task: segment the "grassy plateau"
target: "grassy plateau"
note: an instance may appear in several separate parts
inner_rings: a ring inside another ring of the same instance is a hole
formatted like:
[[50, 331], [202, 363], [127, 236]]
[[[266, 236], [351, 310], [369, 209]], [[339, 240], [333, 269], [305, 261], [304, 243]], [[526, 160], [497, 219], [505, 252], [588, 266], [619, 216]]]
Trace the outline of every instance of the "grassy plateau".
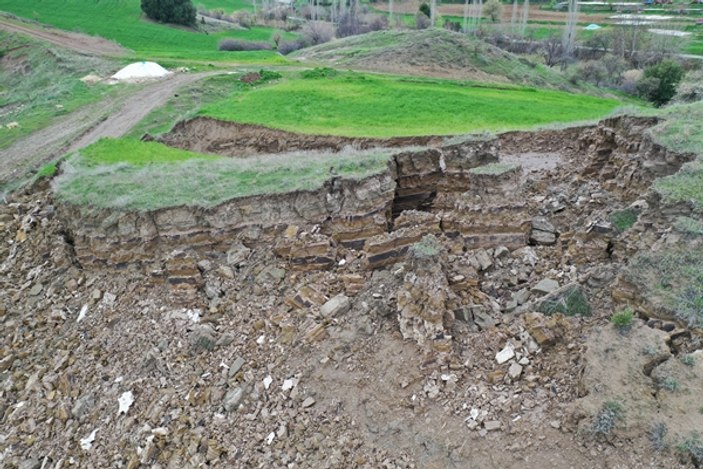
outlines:
[[603, 117], [620, 104], [618, 100], [507, 85], [488, 85], [479, 83], [392, 77], [353, 73], [337, 73], [333, 71], [328, 74], [309, 72], [300, 79], [289, 79], [244, 91], [234, 93], [226, 99], [204, 106], [200, 114], [224, 120], [263, 125], [303, 133], [375, 137], [429, 135], [446, 135], [480, 131], [527, 128], [549, 123], [581, 121]]
[[119, 209], [151, 210], [171, 206], [185, 205], [211, 207], [233, 198], [265, 194], [283, 193], [298, 190], [313, 190], [322, 186], [329, 177], [331, 166], [341, 178], [362, 178], [382, 171], [386, 168], [390, 152], [385, 150], [358, 152], [352, 150], [331, 155], [326, 153], [310, 152], [266, 156], [244, 159], [230, 158], [207, 155], [171, 148], [159, 143], [124, 139], [104, 139], [88, 147], [64, 163], [62, 174], [54, 181], [57, 197], [69, 203]]

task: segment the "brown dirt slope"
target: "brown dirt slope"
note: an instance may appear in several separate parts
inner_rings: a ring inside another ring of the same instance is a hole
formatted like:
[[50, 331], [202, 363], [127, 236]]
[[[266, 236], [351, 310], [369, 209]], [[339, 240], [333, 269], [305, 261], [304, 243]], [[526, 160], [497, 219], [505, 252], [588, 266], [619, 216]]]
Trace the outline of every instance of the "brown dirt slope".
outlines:
[[26, 35], [58, 45], [84, 54], [97, 55], [111, 57], [120, 57], [128, 54], [127, 50], [115, 43], [106, 39], [100, 37], [65, 31], [33, 23], [25, 23], [10, 19], [5, 16], [0, 16], [0, 28], [7, 31]]

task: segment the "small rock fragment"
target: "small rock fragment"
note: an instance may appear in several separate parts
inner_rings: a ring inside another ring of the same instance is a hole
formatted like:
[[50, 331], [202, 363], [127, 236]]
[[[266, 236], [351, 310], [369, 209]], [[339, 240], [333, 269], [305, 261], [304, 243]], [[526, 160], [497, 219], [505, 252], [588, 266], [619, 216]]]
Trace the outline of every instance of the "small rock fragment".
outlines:
[[538, 295], [545, 295], [550, 293], [554, 291], [559, 288], [559, 284], [557, 281], [547, 278], [545, 278], [532, 288], [532, 292]]
[[95, 440], [98, 429], [94, 429], [87, 437], [80, 439], [80, 445], [83, 450], [87, 451], [91, 449], [92, 448], [92, 444]]
[[513, 362], [510, 366], [508, 370], [508, 375], [512, 380], [516, 380], [517, 379], [521, 376], [523, 369], [523, 368], [520, 364]]
[[508, 344], [505, 348], [496, 354], [496, 360], [498, 364], [502, 364], [514, 358], [515, 354], [514, 350], [511, 344]]
[[119, 408], [118, 410], [118, 414], [127, 414], [127, 413], [131, 406], [134, 402], [134, 397], [132, 391], [127, 391], [122, 394], [118, 399]]
[[351, 303], [348, 297], [343, 294], [341, 294], [334, 297], [328, 301], [320, 308], [320, 312], [323, 317], [328, 318], [343, 314], [349, 311], [351, 307]]

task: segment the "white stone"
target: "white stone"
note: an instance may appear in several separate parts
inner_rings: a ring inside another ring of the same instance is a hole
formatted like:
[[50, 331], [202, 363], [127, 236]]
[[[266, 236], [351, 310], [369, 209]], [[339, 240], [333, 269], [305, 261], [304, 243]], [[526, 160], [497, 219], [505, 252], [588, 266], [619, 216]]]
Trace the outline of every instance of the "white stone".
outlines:
[[81, 322], [86, 316], [88, 311], [88, 306], [86, 303], [81, 309], [78, 316], [77, 321], [77, 322]]
[[512, 344], [508, 344], [505, 348], [496, 354], [496, 360], [498, 364], [503, 364], [515, 357], [515, 353]]
[[95, 440], [98, 429], [94, 429], [87, 437], [80, 439], [80, 445], [83, 450], [87, 451], [91, 449], [92, 448], [92, 444]]
[[270, 386], [273, 381], [273, 378], [269, 375], [263, 379], [263, 384], [265, 389], [268, 390]]
[[118, 399], [119, 408], [118, 411], [118, 415], [123, 413], [126, 414], [134, 402], [134, 397], [132, 391], [127, 391], [122, 394]]
[[514, 380], [520, 377], [522, 373], [523, 369], [523, 368], [520, 364], [516, 363], [513, 362], [510, 366], [508, 370], [508, 374], [510, 378]]

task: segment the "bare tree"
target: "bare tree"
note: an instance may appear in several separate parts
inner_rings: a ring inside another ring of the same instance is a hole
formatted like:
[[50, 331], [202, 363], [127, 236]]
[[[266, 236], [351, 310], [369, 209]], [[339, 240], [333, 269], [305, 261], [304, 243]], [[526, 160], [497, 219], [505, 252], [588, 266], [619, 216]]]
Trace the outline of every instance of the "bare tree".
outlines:
[[436, 17], [437, 1], [438, 0], [431, 0], [430, 10], [431, 14], [430, 19], [430, 26], [433, 27], [435, 26]]
[[469, 0], [465, 0], [464, 6], [463, 19], [463, 29], [464, 33], [468, 32], [468, 28], [469, 8]]
[[510, 29], [512, 34], [515, 34], [517, 30], [516, 31], [516, 27], [518, 12], [518, 0], [514, 0], [512, 5], [511, 24]]
[[546, 66], [552, 67], [558, 64], [562, 60], [563, 54], [563, 41], [557, 35], [553, 35], [543, 41], [542, 46], [543, 55], [545, 62]]
[[393, 14], [394, 0], [389, 0], [389, 16], [388, 21], [389, 19], [389, 25], [390, 29], [393, 29]]
[[526, 31], [528, 19], [529, 17], [529, 9], [530, 5], [529, 0], [524, 0], [521, 20], [520, 27], [520, 35], [524, 36]]
[[569, 0], [568, 5], [568, 13], [564, 35], [562, 41], [562, 45], [564, 57], [564, 64], [567, 58], [571, 57], [575, 42], [576, 28], [578, 20], [578, 11], [579, 5], [578, 0]]

